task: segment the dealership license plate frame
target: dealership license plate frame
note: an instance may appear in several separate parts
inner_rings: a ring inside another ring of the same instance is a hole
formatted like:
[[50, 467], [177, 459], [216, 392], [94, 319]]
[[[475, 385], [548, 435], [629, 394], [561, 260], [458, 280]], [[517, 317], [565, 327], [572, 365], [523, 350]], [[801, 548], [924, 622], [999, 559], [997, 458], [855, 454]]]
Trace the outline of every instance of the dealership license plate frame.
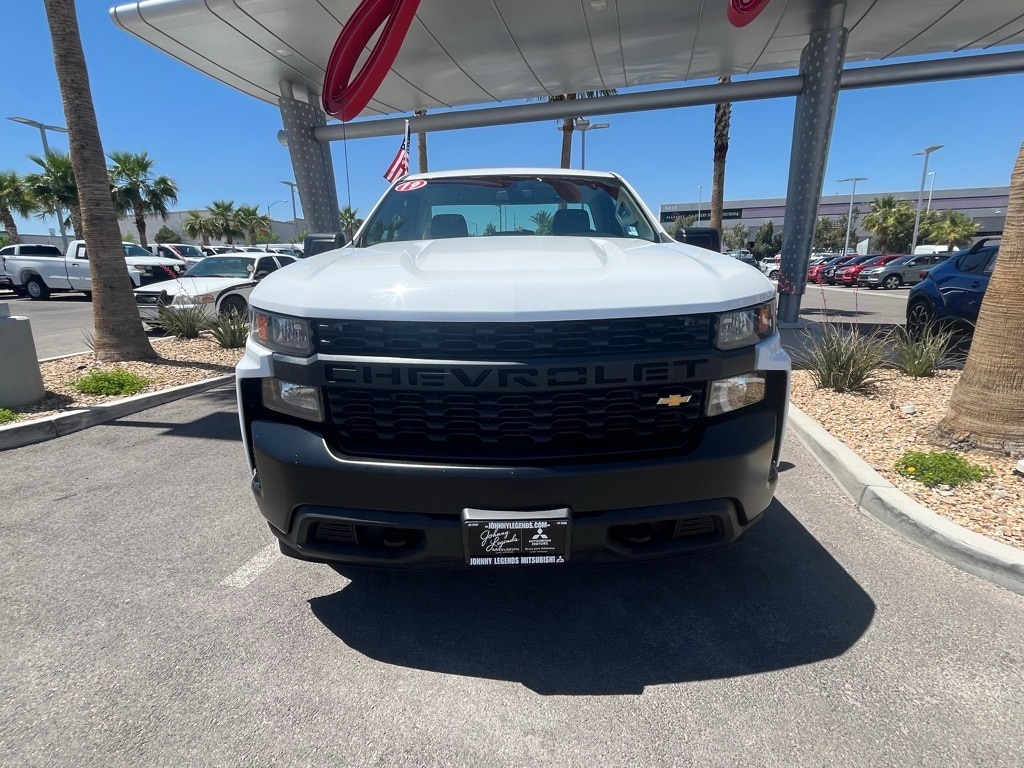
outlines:
[[462, 510], [462, 526], [465, 560], [468, 565], [494, 567], [524, 565], [556, 565], [568, 562], [571, 549], [571, 509], [565, 508], [525, 511], [491, 510], [468, 508]]

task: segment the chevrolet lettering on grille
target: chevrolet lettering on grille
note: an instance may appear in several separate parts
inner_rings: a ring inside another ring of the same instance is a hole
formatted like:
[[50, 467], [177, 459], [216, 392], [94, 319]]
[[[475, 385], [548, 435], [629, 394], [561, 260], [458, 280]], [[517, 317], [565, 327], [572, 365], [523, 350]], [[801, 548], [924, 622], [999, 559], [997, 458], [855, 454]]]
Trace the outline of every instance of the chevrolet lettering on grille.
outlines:
[[613, 362], [597, 365], [529, 366], [446, 366], [407, 364], [395, 365], [381, 363], [325, 366], [326, 380], [332, 384], [356, 385], [387, 389], [439, 388], [477, 390], [529, 390], [539, 388], [577, 388], [606, 387], [618, 384], [648, 384], [690, 382], [700, 378], [700, 367], [710, 361], [704, 359], [646, 362]]

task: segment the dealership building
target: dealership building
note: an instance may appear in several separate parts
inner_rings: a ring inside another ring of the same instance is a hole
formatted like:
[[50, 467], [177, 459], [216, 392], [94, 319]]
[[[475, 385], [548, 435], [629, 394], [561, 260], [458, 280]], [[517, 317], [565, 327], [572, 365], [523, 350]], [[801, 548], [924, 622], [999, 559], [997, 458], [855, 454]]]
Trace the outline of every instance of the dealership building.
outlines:
[[[979, 222], [977, 237], [1002, 235], [1009, 192], [1009, 186], [980, 188], [936, 190], [930, 193], [925, 191], [921, 206], [937, 211], [958, 210]], [[759, 227], [767, 221], [771, 221], [777, 233], [783, 230], [786, 217], [786, 198], [730, 200], [723, 203], [723, 230], [739, 224], [746, 226], [748, 231], [748, 243], [752, 242]], [[856, 193], [854, 199], [854, 211], [860, 215], [855, 229], [858, 242], [867, 238], [871, 235], [860, 225], [875, 199], [889, 195], [907, 201], [916, 207], [918, 191]], [[663, 224], [671, 224], [677, 217], [696, 216], [702, 224], [707, 225], [710, 215], [710, 205], [707, 200], [664, 204], [660, 206], [660, 219]], [[821, 195], [817, 216], [838, 219], [849, 212], [851, 197], [847, 195]]]

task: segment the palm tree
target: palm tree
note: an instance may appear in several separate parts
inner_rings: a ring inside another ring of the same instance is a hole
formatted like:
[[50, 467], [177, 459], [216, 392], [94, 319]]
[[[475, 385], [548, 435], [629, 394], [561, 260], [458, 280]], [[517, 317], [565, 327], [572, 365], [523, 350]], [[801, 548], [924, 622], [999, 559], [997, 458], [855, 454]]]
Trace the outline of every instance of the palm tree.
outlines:
[[[571, 168], [572, 135], [575, 129], [576, 116], [562, 118], [562, 124], [559, 128], [562, 132], [561, 159], [561, 168]], [[550, 97], [547, 101], [570, 101], [614, 95], [618, 92], [614, 89], [608, 90], [588, 91], [557, 95]]]
[[99, 361], [115, 361], [151, 359], [157, 357], [141, 324], [127, 269], [118, 222], [111, 195], [104, 153], [96, 119], [87, 67], [82, 47], [74, 0], [44, 0], [58, 81], [61, 93], [78, 198], [81, 202], [83, 234], [89, 251], [94, 322], [93, 349]]
[[69, 213], [65, 223], [70, 222], [75, 239], [81, 239], [83, 231], [83, 223], [80, 211], [78, 190], [71, 156], [66, 153], [51, 150], [43, 157], [29, 154], [29, 159], [42, 168], [40, 172], [28, 174], [25, 178], [31, 193], [39, 204], [38, 218], [62, 216], [65, 210]]
[[236, 212], [233, 201], [214, 200], [208, 207], [211, 235], [224, 238], [227, 244], [233, 244], [235, 236], [243, 235], [244, 231], [239, 225], [236, 219]]
[[549, 235], [552, 233], [553, 221], [553, 215], [546, 211], [538, 211], [529, 218], [536, 226], [535, 235]]
[[961, 212], [952, 210], [940, 215], [933, 221], [929, 223], [928, 229], [929, 239], [939, 243], [947, 244], [949, 252], [969, 244], [980, 223]]
[[0, 171], [0, 222], [6, 231], [9, 243], [16, 245], [20, 243], [20, 239], [13, 213], [23, 218], [26, 218], [37, 209], [37, 204], [30, 191], [23, 177], [14, 171]]
[[235, 210], [235, 222], [247, 237], [249, 245], [254, 245], [258, 236], [270, 234], [271, 221], [269, 215], [260, 213], [257, 206], [241, 205]]
[[155, 161], [145, 152], [136, 154], [124, 151], [114, 151], [108, 156], [114, 165], [109, 170], [109, 174], [115, 208], [119, 215], [134, 214], [135, 225], [139, 235], [139, 245], [147, 248], [146, 225], [146, 216], [152, 214], [160, 215], [166, 222], [169, 206], [177, 202], [178, 188], [174, 181], [165, 176], [154, 177], [152, 171]]
[[912, 214], [910, 203], [889, 195], [873, 200], [871, 212], [865, 216], [862, 223], [863, 227], [875, 235], [879, 252], [886, 253], [892, 231], [897, 226], [902, 218], [906, 218], [908, 212]]
[[1019, 352], [1024, 346], [1024, 315], [1021, 311], [1020, 287], [1024, 282], [1024, 143], [1022, 143], [1011, 178], [1005, 225], [997, 263], [984, 296], [970, 349], [963, 372], [952, 394], [948, 411], [935, 432], [941, 442], [1014, 454], [1024, 453], [1024, 398], [1021, 394], [1024, 377], [1024, 359]]
[[[418, 169], [419, 173], [428, 173], [428, 167], [427, 142], [425, 131], [419, 131], [417, 134], [417, 149]], [[417, 110], [413, 112], [415, 116], [426, 116], [427, 110]]]
[[[713, 172], [710, 211], [710, 226], [722, 233], [722, 214], [723, 208], [726, 158], [729, 147], [731, 116], [731, 102], [716, 103], [715, 110], [714, 127]], [[731, 76], [723, 76], [718, 78], [718, 84], [724, 84], [731, 83]]]
[[349, 205], [339, 210], [340, 221], [342, 230], [346, 235], [347, 241], [350, 242], [354, 239], [354, 234], [363, 223], [362, 219], [358, 218], [358, 209], [352, 209]]
[[209, 245], [209, 237], [213, 234], [210, 220], [202, 215], [199, 211], [192, 210], [188, 213], [188, 217], [182, 223], [183, 231], [186, 236], [192, 239], [201, 241], [202, 245]]

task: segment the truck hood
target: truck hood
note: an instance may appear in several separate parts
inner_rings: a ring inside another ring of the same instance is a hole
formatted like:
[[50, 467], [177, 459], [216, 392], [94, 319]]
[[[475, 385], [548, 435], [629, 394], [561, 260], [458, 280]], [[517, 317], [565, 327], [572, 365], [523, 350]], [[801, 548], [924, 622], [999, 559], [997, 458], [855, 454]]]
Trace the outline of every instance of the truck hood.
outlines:
[[345, 248], [317, 255], [271, 274], [252, 292], [251, 304], [270, 311], [326, 318], [479, 321], [549, 320], [647, 316], [725, 311], [772, 299], [776, 289], [760, 271], [726, 256], [683, 244], [654, 243], [629, 239], [532, 236], [494, 236], [387, 243], [364, 249]]

